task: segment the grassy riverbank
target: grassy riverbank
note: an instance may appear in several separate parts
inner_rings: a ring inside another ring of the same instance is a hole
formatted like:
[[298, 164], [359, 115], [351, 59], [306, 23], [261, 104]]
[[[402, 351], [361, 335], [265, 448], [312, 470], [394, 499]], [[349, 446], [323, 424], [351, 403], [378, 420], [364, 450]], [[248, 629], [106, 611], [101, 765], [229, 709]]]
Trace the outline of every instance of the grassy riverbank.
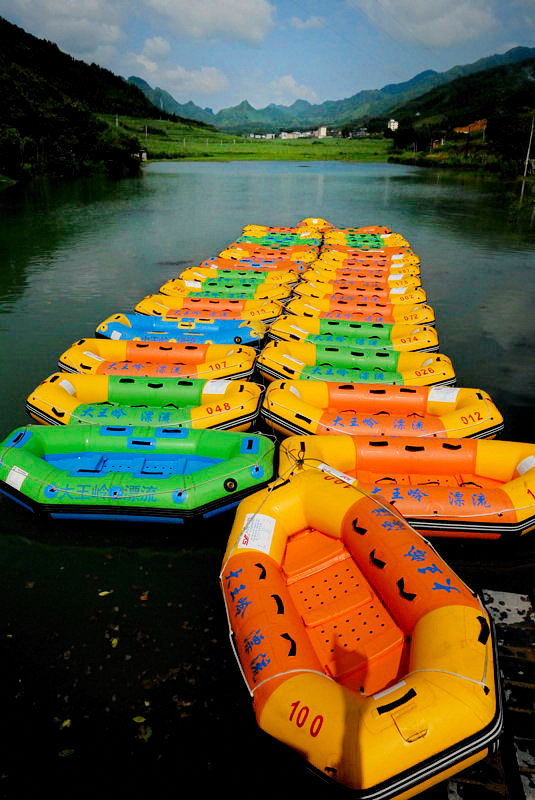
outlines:
[[331, 137], [319, 140], [314, 138], [290, 140], [272, 139], [255, 139], [222, 133], [214, 129], [199, 126], [194, 123], [189, 125], [161, 120], [150, 120], [122, 117], [118, 119], [107, 115], [108, 124], [117, 126], [125, 132], [138, 138], [141, 148], [147, 152], [148, 160], [175, 159], [216, 161], [237, 160], [313, 160], [374, 162], [386, 162], [391, 149], [391, 141], [382, 137], [371, 137], [359, 139], [346, 139], [339, 137]]

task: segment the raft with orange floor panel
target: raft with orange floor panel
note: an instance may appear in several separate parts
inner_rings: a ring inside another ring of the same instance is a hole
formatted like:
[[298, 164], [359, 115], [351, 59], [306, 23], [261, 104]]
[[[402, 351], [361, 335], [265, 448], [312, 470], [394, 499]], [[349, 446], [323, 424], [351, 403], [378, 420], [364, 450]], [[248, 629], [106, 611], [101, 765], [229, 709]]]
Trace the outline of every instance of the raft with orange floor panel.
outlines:
[[323, 381], [396, 384], [418, 386], [444, 385], [454, 383], [456, 376], [450, 359], [442, 354], [423, 352], [401, 352], [371, 347], [317, 345], [305, 342], [269, 341], [258, 355], [256, 364], [259, 371], [267, 380], [280, 379]]
[[364, 346], [401, 351], [433, 351], [439, 348], [437, 329], [429, 325], [419, 325], [353, 322], [315, 317], [301, 317], [291, 314], [283, 314], [273, 321], [268, 328], [269, 337], [276, 340], [293, 341], [298, 342], [303, 341], [318, 345], [353, 346]]
[[420, 275], [406, 274], [401, 272], [376, 270], [373, 275], [364, 269], [360, 277], [356, 271], [348, 277], [338, 277], [328, 270], [322, 269], [309, 269], [302, 273], [300, 287], [306, 284], [319, 287], [318, 292], [325, 294], [333, 294], [337, 292], [351, 293], [353, 291], [365, 291], [376, 288], [380, 289], [410, 287], [421, 287]]
[[322, 462], [354, 479], [357, 485], [387, 505], [392, 504], [421, 533], [439, 537], [490, 539], [523, 535], [535, 528], [535, 444], [486, 439], [454, 438], [445, 440], [410, 436], [385, 437], [377, 436], [336, 436], [319, 434], [288, 437], [282, 442], [279, 455], [281, 476], [296, 470], [313, 469]]
[[362, 263], [354, 260], [346, 261], [326, 261], [321, 258], [306, 267], [302, 272], [303, 276], [314, 273], [321, 276], [321, 280], [348, 280], [371, 279], [375, 278], [383, 280], [392, 275], [396, 275], [400, 277], [414, 277], [419, 279], [421, 272], [419, 265], [400, 262], [395, 264], [386, 261], [382, 262]]
[[217, 379], [245, 379], [253, 373], [256, 352], [252, 347], [235, 345], [185, 344], [173, 342], [152, 342], [90, 338], [83, 338], [76, 342], [59, 357], [58, 366], [62, 371], [84, 374], [182, 378]]
[[31, 417], [45, 424], [67, 425], [108, 424], [184, 427], [198, 429], [248, 430], [258, 417], [261, 387], [248, 381], [237, 380], [161, 378], [133, 376], [84, 374], [72, 373], [67, 377], [65, 373], [54, 373], [39, 384], [27, 398], [26, 407]]
[[284, 248], [276, 248], [245, 243], [238, 244], [234, 243], [218, 254], [219, 258], [226, 258], [242, 260], [247, 260], [253, 263], [261, 263], [266, 260], [274, 259], [281, 263], [288, 261], [303, 264], [310, 263], [316, 260], [318, 256], [317, 248], [306, 247]]
[[216, 319], [238, 319], [249, 322], [268, 322], [276, 318], [281, 312], [283, 307], [279, 300], [264, 300], [206, 297], [208, 298], [183, 297], [159, 294], [145, 296], [135, 307], [135, 312], [151, 316], [158, 316], [163, 319], [192, 318], [204, 317]]
[[347, 788], [360, 800], [408, 799], [493, 753], [504, 724], [495, 640], [491, 619], [480, 599], [426, 542], [391, 508], [385, 507], [336, 475], [314, 469], [272, 483], [239, 504], [219, 575], [233, 647], [260, 728], [301, 755], [312, 769], [326, 780]]
[[303, 316], [366, 322], [431, 324], [435, 322], [435, 316], [434, 309], [426, 303], [409, 304], [399, 303], [349, 303], [342, 299], [321, 299], [306, 297], [293, 297], [285, 304], [285, 311], [299, 316]]
[[420, 269], [420, 259], [411, 251], [404, 249], [396, 248], [371, 251], [365, 251], [352, 248], [322, 249], [319, 257], [317, 266], [325, 266], [332, 268], [353, 268], [372, 267], [390, 269], [401, 267]]
[[223, 258], [219, 256], [215, 256], [204, 260], [200, 264], [201, 269], [218, 269], [236, 271], [264, 272], [267, 274], [280, 271], [296, 273], [296, 278], [298, 274], [308, 268], [309, 263], [294, 261], [273, 257], [252, 260], [243, 258]]
[[383, 286], [375, 284], [370, 288], [354, 286], [343, 283], [338, 287], [311, 281], [303, 281], [294, 287], [294, 296], [300, 297], [314, 301], [332, 302], [338, 305], [342, 304], [349, 309], [366, 304], [409, 304], [413, 305], [426, 302], [427, 296], [425, 290], [420, 286]]
[[276, 380], [269, 384], [262, 401], [261, 414], [269, 426], [284, 434], [345, 434], [351, 436], [391, 436], [408, 435], [422, 437], [453, 438], [493, 438], [504, 428], [502, 416], [488, 393], [479, 389], [436, 386], [406, 386], [300, 380]]

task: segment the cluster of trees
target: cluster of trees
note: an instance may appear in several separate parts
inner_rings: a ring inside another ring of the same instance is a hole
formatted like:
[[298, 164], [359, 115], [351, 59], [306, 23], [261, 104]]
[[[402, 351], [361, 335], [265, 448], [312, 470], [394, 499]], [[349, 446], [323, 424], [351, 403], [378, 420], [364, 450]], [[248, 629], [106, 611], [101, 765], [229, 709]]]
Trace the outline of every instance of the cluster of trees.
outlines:
[[102, 121], [97, 115], [101, 113], [159, 118], [161, 114], [139, 89], [118, 76], [94, 64], [88, 65], [65, 54], [53, 43], [34, 37], [0, 17], [0, 101], [2, 112], [0, 120], [0, 173], [15, 179], [42, 173], [70, 176], [100, 167], [113, 174], [139, 169], [139, 144], [136, 137]]

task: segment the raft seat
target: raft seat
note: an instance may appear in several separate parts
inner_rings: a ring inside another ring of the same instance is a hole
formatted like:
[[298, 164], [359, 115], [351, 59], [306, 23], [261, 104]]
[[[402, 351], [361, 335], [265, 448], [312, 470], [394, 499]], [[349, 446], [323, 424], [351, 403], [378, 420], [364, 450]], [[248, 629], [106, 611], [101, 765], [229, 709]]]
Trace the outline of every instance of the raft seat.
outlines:
[[396, 679], [402, 662], [405, 636], [385, 608], [341, 541], [329, 537], [316, 530], [309, 529], [292, 536], [287, 545], [283, 567], [289, 592], [307, 630], [308, 637], [326, 673], [350, 689], [367, 694], [379, 691]]

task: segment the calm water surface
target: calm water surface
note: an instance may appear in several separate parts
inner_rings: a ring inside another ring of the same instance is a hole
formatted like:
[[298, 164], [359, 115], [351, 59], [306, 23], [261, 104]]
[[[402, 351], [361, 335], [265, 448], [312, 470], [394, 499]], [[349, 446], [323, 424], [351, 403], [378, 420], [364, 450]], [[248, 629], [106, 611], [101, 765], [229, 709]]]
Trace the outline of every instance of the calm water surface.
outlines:
[[[56, 370], [57, 357], [78, 338], [93, 335], [96, 325], [113, 312], [131, 312], [135, 304], [185, 267], [217, 253], [240, 234], [244, 224], [293, 225], [306, 216], [321, 216], [339, 226], [384, 225], [405, 235], [422, 261], [422, 283], [435, 310], [442, 351], [453, 359], [459, 385], [484, 388], [492, 395], [507, 420], [502, 438], [533, 441], [532, 411], [535, 397], [534, 310], [535, 230], [532, 195], [518, 213], [514, 189], [493, 180], [385, 164], [235, 162], [216, 164], [151, 164], [140, 178], [113, 182], [99, 177], [68, 183], [49, 181], [0, 193], [0, 437], [27, 421], [24, 400], [38, 382]], [[228, 515], [186, 533], [179, 527], [39, 522], [4, 498], [0, 500], [0, 574], [2, 585], [3, 727], [9, 740], [0, 771], [0, 797], [24, 798], [47, 787], [60, 796], [106, 794], [113, 786], [123, 796], [140, 789], [157, 797], [175, 797], [187, 774], [203, 788], [225, 787], [233, 793], [289, 798], [297, 787], [316, 797], [334, 794], [307, 776], [287, 751], [264, 739], [256, 727], [229, 645], [217, 581], [221, 557], [232, 520]], [[473, 587], [530, 591], [534, 545], [526, 540], [512, 544], [444, 542], [436, 545]]]

